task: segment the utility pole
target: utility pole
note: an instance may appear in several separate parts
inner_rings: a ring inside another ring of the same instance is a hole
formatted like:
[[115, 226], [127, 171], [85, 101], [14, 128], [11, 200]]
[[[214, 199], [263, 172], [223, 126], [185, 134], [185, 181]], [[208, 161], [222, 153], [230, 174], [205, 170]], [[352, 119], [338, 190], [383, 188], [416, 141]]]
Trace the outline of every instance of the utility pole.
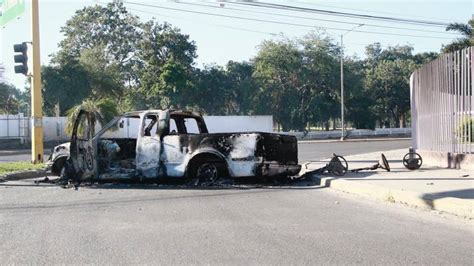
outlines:
[[31, 161], [35, 164], [43, 162], [43, 156], [44, 152], [43, 147], [43, 137], [42, 104], [41, 79], [40, 45], [39, 26], [39, 7], [38, 0], [32, 0], [31, 12], [32, 26], [32, 66], [31, 89], [31, 99], [32, 121], [31, 125], [32, 127], [31, 133], [32, 153]]
[[344, 142], [345, 132], [344, 113], [344, 86], [343, 79], [344, 81], [343, 70], [343, 60], [344, 56], [343, 45], [343, 34], [341, 34], [341, 49], [340, 68], [340, 76], [341, 82], [340, 80], [341, 86], [340, 84], [341, 88], [341, 136], [340, 140]]
[[341, 52], [340, 65], [340, 69], [341, 97], [341, 136], [340, 141], [344, 141], [345, 135], [345, 131], [344, 112], [345, 111], [344, 104], [344, 82], [343, 65], [344, 55], [343, 38], [344, 36], [352, 31], [357, 28], [364, 26], [364, 24], [359, 24], [345, 33], [341, 34], [340, 39], [341, 37]]

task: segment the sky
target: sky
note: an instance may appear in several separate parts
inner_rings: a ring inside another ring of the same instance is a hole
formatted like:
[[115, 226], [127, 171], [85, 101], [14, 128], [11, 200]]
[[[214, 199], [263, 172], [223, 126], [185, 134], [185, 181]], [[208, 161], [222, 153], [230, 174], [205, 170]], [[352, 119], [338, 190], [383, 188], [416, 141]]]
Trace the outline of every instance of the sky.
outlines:
[[[425, 26], [325, 15], [312, 13], [251, 7], [236, 4], [213, 1], [154, 1], [132, 0], [124, 2], [129, 11], [145, 21], [155, 18], [159, 22], [167, 22], [181, 29], [182, 33], [187, 34], [196, 43], [198, 56], [196, 66], [201, 67], [206, 64], [214, 64], [225, 65], [229, 60], [238, 61], [248, 60], [257, 54], [259, 44], [265, 40], [281, 38], [281, 34], [287, 37], [301, 37], [312, 31], [324, 32], [340, 44], [340, 35], [344, 33], [344, 49], [346, 55], [363, 58], [365, 45], [380, 41], [383, 47], [408, 44], [414, 46], [415, 53], [432, 51], [439, 52], [443, 44], [449, 43], [460, 35], [446, 34], [444, 27]], [[446, 0], [442, 1], [424, 0], [399, 1], [391, 0], [314, 0], [312, 1], [265, 1], [272, 3], [341, 12], [448, 23], [453, 22], [466, 23], [473, 15], [473, 1]], [[76, 11], [86, 6], [111, 2], [110, 0], [71, 0], [67, 1], [40, 0], [40, 31], [41, 61], [43, 65], [49, 64], [50, 56], [58, 50], [57, 44], [64, 38], [60, 30]], [[24, 14], [0, 29], [0, 63], [4, 65], [6, 81], [20, 88], [24, 87], [25, 79], [23, 75], [14, 73], [13, 44], [31, 40], [30, 1], [26, 1], [26, 10]], [[360, 24], [364, 24], [351, 32], [347, 32]], [[418, 37], [408, 35], [425, 36]]]

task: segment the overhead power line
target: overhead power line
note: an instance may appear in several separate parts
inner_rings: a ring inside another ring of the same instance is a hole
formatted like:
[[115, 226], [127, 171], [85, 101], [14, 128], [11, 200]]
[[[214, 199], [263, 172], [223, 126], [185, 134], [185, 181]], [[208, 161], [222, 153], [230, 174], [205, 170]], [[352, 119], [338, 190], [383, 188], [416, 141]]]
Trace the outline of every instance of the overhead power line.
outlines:
[[[236, 27], [225, 25], [210, 23], [205, 22], [201, 21], [197, 21], [180, 17], [171, 16], [160, 13], [147, 11], [133, 8], [127, 7], [127, 10], [129, 10], [146, 14], [154, 15], [163, 17], [176, 19], [190, 22], [195, 23], [203, 24], [215, 27], [227, 28], [228, 29], [247, 32], [275, 36], [277, 36], [281, 33], [270, 32], [264, 31], [252, 30], [244, 28]], [[366, 46], [372, 44], [370, 43], [358, 43], [348, 42], [350, 43], [345, 42], [346, 45], [354, 45], [366, 47]], [[421, 47], [417, 46], [418, 49], [435, 50], [434, 48]], [[392, 45], [390, 45], [382, 45], [382, 47], [388, 47]], [[97, 2], [99, 3], [104, 4], [106, 3], [101, 2]]]
[[388, 21], [400, 23], [414, 24], [428, 26], [445, 27], [449, 25], [449, 23], [432, 21], [416, 20], [382, 16], [376, 16], [364, 14], [360, 14], [344, 12], [326, 10], [286, 5], [269, 3], [253, 2], [236, 2], [226, 2], [228, 3], [249, 6], [268, 8], [283, 10], [287, 10], [294, 11], [310, 13], [316, 13], [337, 16], [349, 17], [365, 19], [378, 20]]
[[[396, 13], [383, 11], [362, 9], [350, 8], [337, 6], [321, 4], [320, 3], [302, 2], [298, 2], [305, 5], [319, 6], [337, 9], [349, 10], [365, 12], [394, 15], [402, 17], [412, 17], [415, 15], [411, 15]], [[416, 17], [425, 19], [434, 20], [438, 20], [448, 22], [453, 22], [451, 21], [452, 20], [429, 17], [420, 16], [416, 15]]]
[[[293, 18], [309, 20], [316, 21], [323, 21], [342, 24], [356, 25], [360, 25], [362, 23], [344, 21], [327, 19], [315, 18], [308, 17], [283, 14], [261, 11], [235, 8], [231, 7], [224, 6], [208, 5], [199, 3], [183, 2], [178, 2], [176, 3], [187, 5], [203, 7], [217, 9], [234, 11], [252, 13], [269, 15], [276, 16]], [[383, 25], [370, 24], [364, 23], [364, 26], [373, 27], [393, 29], [414, 31], [421, 32], [433, 33], [449, 35], [460, 35], [452, 32], [429, 30], [423, 29], [416, 29], [410, 28], [398, 27]]]
[[[229, 15], [218, 14], [198, 11], [167, 7], [149, 4], [139, 3], [127, 1], [123, 1], [123, 3], [140, 6], [147, 7], [169, 10], [177, 11], [181, 12], [198, 14], [211, 16], [220, 17], [243, 20], [260, 22], [277, 24], [281, 25], [285, 25], [302, 27], [315, 29], [316, 28], [321, 28], [331, 30], [342, 31], [346, 31], [349, 29], [331, 27], [317, 26], [310, 25], [306, 24], [294, 23], [271, 20], [252, 18]], [[407, 37], [423, 38], [436, 39], [442, 39], [451, 40], [455, 37], [448, 38], [444, 37], [431, 36], [421, 35], [403, 34], [371, 31], [358, 30], [353, 30], [353, 32], [365, 33], [372, 34], [387, 35]]]
[[[228, 29], [242, 31], [254, 33], [265, 34], [274, 36], [279, 35], [276, 33], [267, 32], [263, 31], [253, 30], [237, 27], [230, 26], [218, 24], [208, 23], [200, 21], [196, 23], [199, 23], [217, 27], [228, 28]], [[131, 8], [128, 7], [127, 9], [132, 11], [139, 12], [146, 14], [154, 15], [169, 18], [192, 22], [196, 22], [196, 21], [180, 17], [176, 17], [148, 11]]]

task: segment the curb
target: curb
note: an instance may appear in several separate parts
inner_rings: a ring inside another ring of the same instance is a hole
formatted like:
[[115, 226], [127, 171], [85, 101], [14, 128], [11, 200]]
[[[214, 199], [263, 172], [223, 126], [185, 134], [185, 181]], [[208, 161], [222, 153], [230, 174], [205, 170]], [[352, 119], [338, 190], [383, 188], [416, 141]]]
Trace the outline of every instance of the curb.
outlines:
[[408, 191], [393, 189], [367, 184], [362, 184], [354, 180], [353, 181], [328, 177], [319, 178], [321, 181], [321, 186], [327, 187], [342, 191], [391, 203], [402, 203], [413, 207], [444, 212], [467, 218], [474, 218], [474, 200], [468, 199], [461, 199], [449, 197], [434, 200], [425, 198], [423, 194]]
[[394, 141], [411, 140], [411, 138], [363, 138], [359, 139], [346, 139], [342, 141], [339, 139], [317, 139], [309, 140], [311, 139], [303, 140], [305, 139], [298, 140], [298, 143], [334, 143], [339, 142], [337, 143], [352, 142], [362, 142], [381, 141]]
[[24, 171], [19, 171], [10, 173], [0, 176], [0, 180], [5, 181], [10, 181], [28, 179], [34, 178], [43, 177], [47, 175], [47, 171], [45, 170], [26, 170]]

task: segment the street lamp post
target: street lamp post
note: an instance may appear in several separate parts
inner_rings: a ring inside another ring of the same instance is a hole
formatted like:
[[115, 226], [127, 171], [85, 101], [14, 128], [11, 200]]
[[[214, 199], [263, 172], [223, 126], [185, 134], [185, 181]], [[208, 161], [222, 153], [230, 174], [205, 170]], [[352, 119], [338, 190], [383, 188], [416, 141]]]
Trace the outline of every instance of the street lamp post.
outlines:
[[340, 140], [343, 141], [345, 136], [345, 132], [344, 111], [344, 78], [343, 67], [344, 61], [343, 63], [344, 57], [343, 38], [344, 36], [352, 31], [357, 28], [364, 26], [364, 24], [359, 24], [345, 33], [341, 34], [341, 48], [340, 69], [340, 76], [341, 82], [340, 80], [341, 86], [341, 136]]

